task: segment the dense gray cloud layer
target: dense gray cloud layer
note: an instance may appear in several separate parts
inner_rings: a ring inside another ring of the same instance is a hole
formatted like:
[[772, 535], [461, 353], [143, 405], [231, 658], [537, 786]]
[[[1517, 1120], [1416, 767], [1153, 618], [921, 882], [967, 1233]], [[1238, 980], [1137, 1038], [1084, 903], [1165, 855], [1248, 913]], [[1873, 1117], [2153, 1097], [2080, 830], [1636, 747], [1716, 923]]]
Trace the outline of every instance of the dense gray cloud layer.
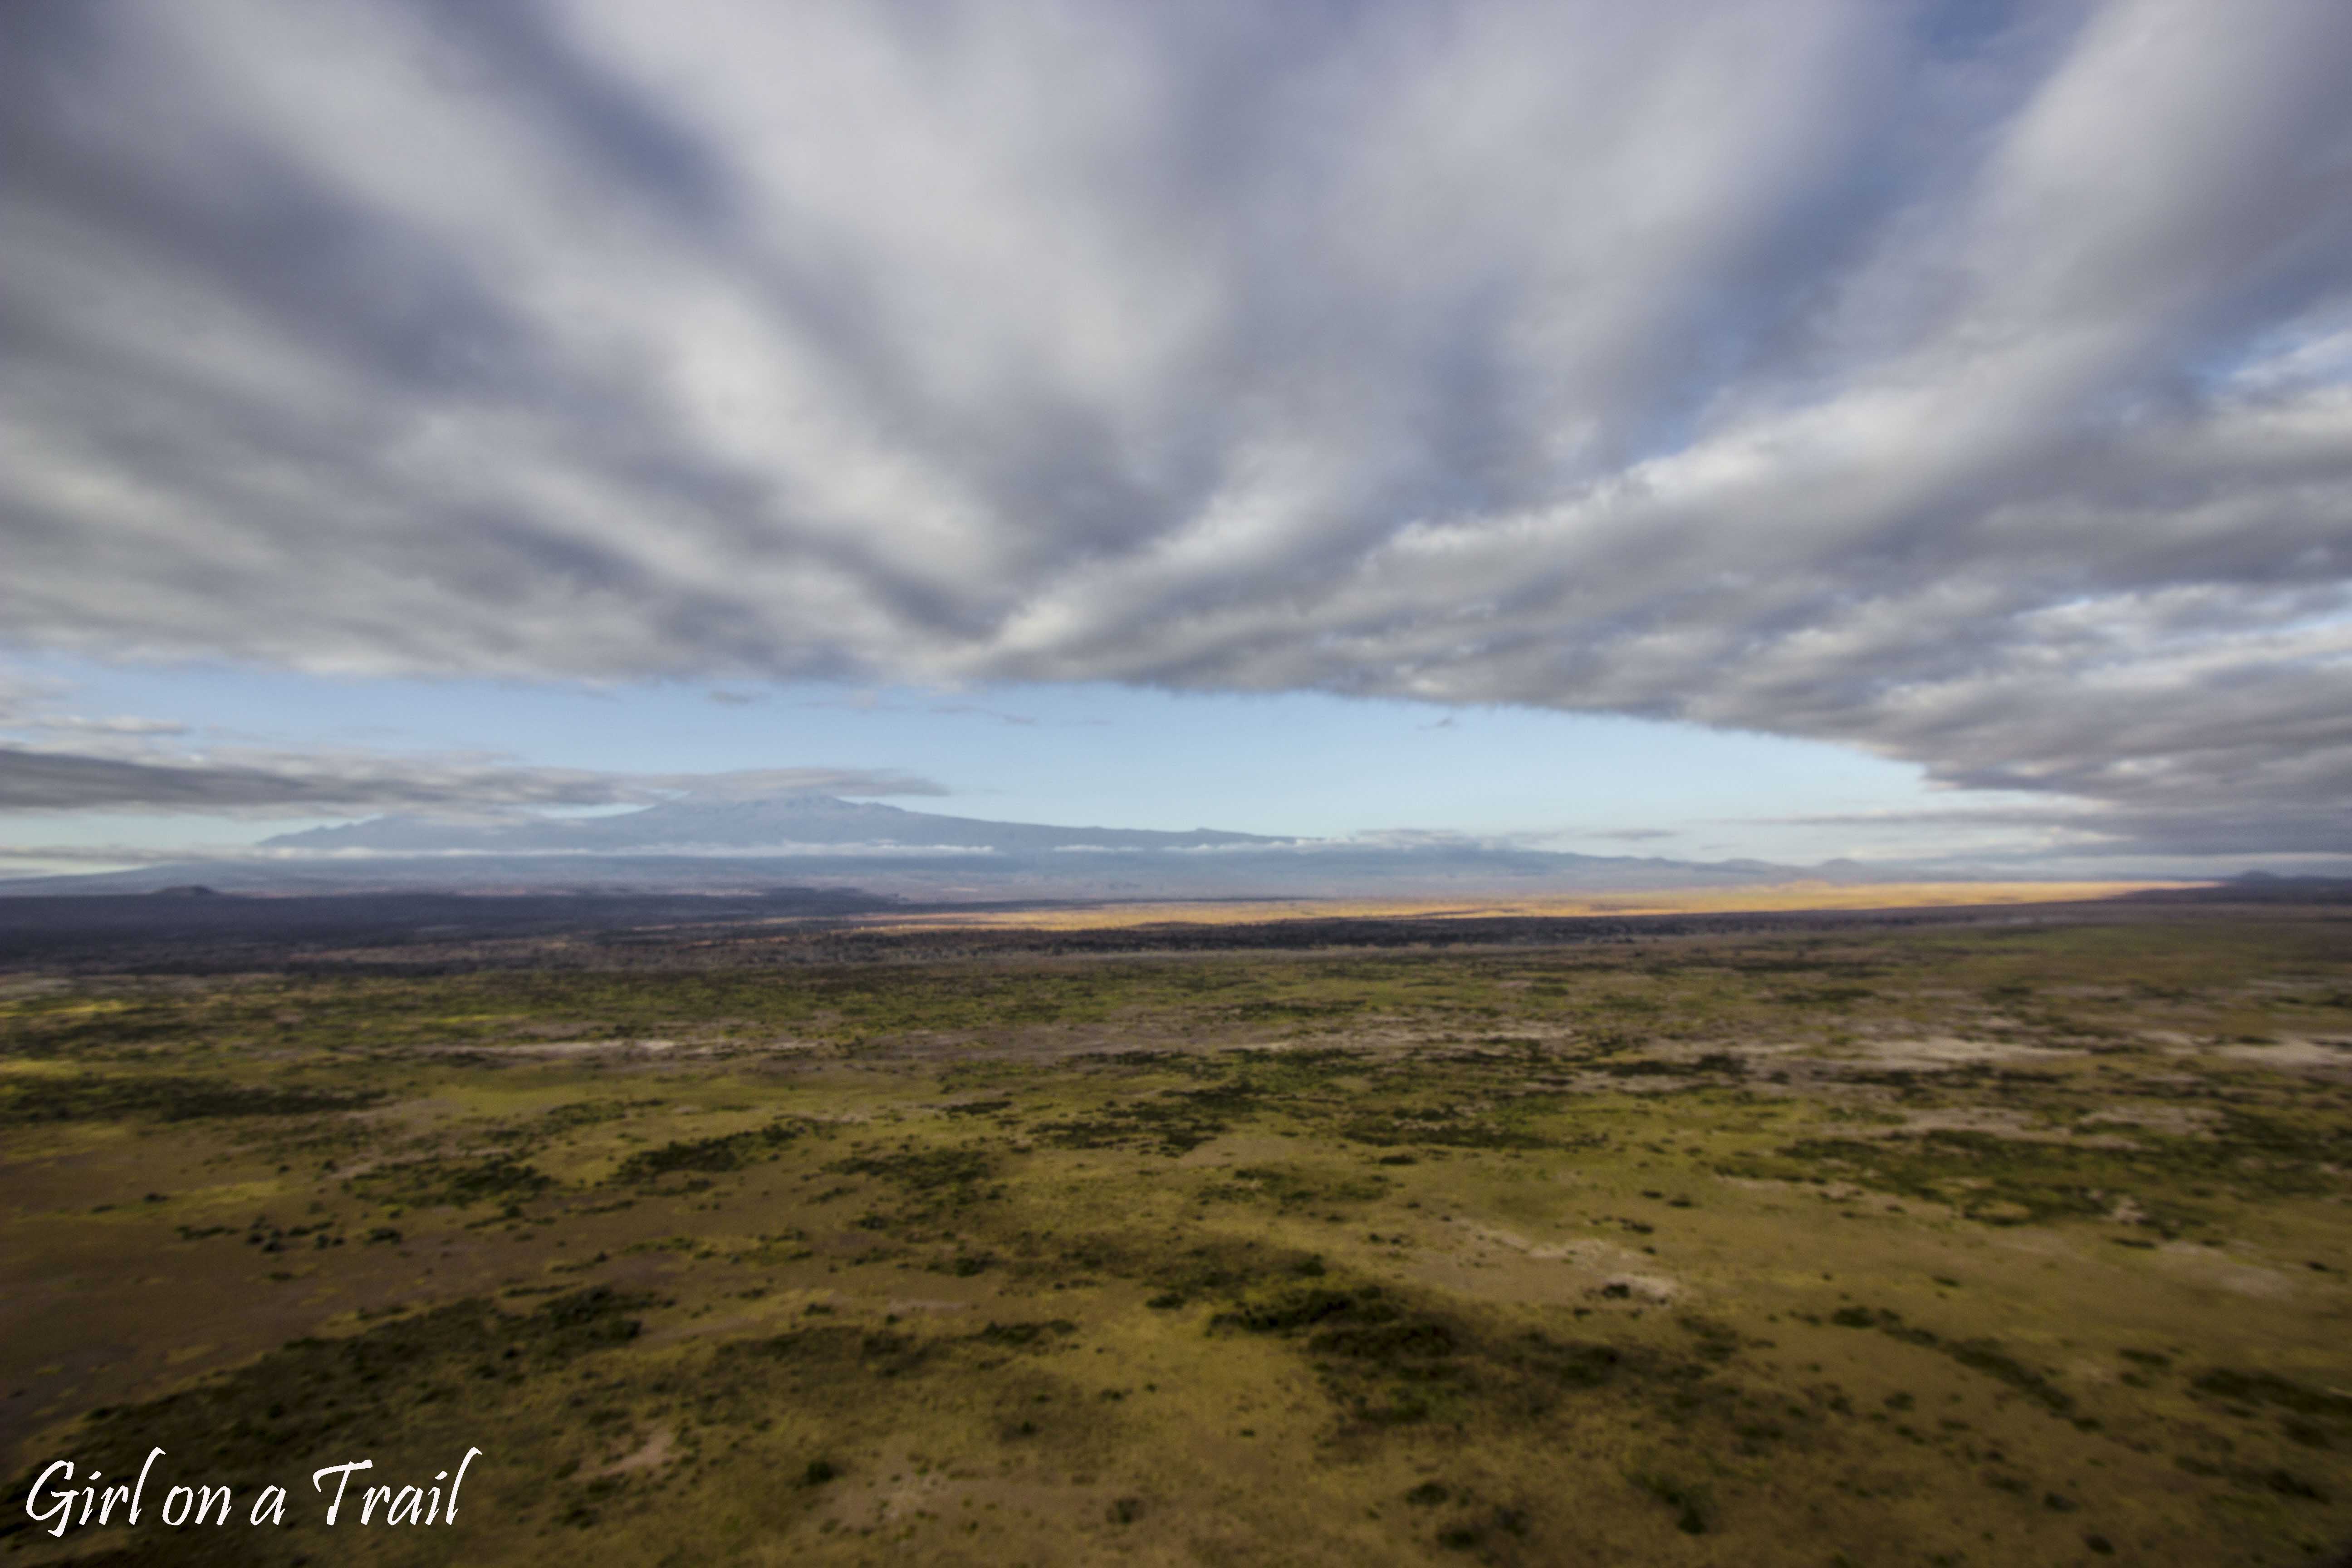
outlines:
[[224, 655], [336, 671], [1125, 681], [1192, 689], [1330, 690], [1665, 716], [1870, 746], [1963, 786], [2048, 792], [2100, 804], [2118, 846], [2352, 851], [2352, 13], [2336, 0], [1720, 4], [880, 4], [98, 1], [0, 12], [0, 626], [20, 644], [120, 657]]
[[506, 759], [474, 756], [401, 756], [365, 752], [289, 753], [256, 750], [180, 756], [160, 753], [108, 755], [0, 743], [0, 812], [117, 810], [272, 816], [340, 815], [395, 811], [496, 813], [506, 809], [651, 805], [685, 792], [711, 802], [811, 792], [855, 796], [939, 795], [944, 792], [935, 783], [897, 773], [817, 768], [756, 770], [719, 774], [627, 774], [520, 764]]

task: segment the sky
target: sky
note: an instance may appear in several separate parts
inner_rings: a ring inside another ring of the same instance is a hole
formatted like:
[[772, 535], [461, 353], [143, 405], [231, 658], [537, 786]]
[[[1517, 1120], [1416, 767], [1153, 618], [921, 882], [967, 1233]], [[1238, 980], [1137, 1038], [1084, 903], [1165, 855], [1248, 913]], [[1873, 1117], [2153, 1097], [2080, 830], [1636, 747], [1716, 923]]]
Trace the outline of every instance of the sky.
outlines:
[[2335, 0], [1703, 3], [885, 4], [593, 0], [37, 0], [0, 9], [0, 872], [114, 864], [383, 811], [611, 810], [680, 793], [811, 789], [1003, 819], [1335, 836], [1446, 832], [1601, 852], [2168, 875], [2352, 868], [2352, 13]]

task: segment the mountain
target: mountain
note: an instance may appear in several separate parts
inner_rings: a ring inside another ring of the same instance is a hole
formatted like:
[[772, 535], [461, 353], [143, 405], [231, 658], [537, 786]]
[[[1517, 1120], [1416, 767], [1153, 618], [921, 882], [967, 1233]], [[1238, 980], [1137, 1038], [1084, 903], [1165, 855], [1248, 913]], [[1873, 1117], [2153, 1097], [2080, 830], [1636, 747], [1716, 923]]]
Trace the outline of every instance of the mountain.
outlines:
[[1206, 829], [1175, 832], [989, 822], [815, 795], [743, 800], [686, 797], [631, 812], [587, 818], [457, 822], [401, 816], [281, 835], [239, 855], [116, 872], [0, 881], [0, 895], [154, 891], [194, 885], [239, 893], [421, 892], [755, 893], [782, 884], [931, 900], [1514, 896], [1742, 886], [1810, 879], [1871, 879], [1853, 874], [1738, 860], [1708, 863], [1544, 851], [1441, 835], [1351, 840], [1292, 839]]
[[1201, 828], [1189, 833], [1013, 824], [936, 815], [817, 795], [796, 795], [749, 800], [707, 800], [690, 796], [622, 814], [596, 817], [459, 825], [415, 816], [386, 816], [355, 824], [282, 835], [262, 841], [265, 849], [390, 853], [630, 853], [735, 849], [775, 852], [790, 847], [984, 849], [1010, 853], [1075, 849], [1150, 850], [1284, 844], [1288, 840]]

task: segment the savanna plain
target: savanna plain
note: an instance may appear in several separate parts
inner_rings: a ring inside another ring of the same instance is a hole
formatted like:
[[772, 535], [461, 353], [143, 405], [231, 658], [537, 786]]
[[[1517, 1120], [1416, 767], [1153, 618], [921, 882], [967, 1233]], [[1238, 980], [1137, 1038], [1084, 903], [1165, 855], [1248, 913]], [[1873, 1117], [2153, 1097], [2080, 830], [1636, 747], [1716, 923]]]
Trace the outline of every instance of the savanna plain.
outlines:
[[[12, 1482], [0, 1553], [9, 1563], [1805, 1564], [2307, 1563], [2352, 1537], [2352, 907], [2114, 904], [1798, 923], [1568, 923], [1501, 941], [1436, 924], [1357, 942], [1340, 921], [1296, 950], [1143, 925], [1088, 946], [1066, 928], [897, 931], [824, 921], [121, 965], [23, 965], [0, 979], [0, 1456]], [[36, 1527], [24, 1500], [57, 1458], [121, 1478], [158, 1447], [157, 1479], [231, 1486], [241, 1515], [227, 1528]], [[362, 1458], [395, 1483], [447, 1469], [478, 1447], [455, 1524], [321, 1523], [311, 1470]], [[294, 1491], [285, 1527], [247, 1528], [244, 1500], [273, 1482]]]

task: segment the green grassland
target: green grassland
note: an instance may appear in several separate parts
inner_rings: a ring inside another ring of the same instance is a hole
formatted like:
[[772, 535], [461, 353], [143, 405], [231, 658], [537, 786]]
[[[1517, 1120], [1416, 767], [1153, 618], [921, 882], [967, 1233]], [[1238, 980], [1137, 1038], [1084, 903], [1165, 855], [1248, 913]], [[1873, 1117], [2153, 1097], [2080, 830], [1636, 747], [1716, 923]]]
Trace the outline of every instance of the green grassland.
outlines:
[[[553, 944], [534, 963], [339, 963], [213, 976], [17, 976], [0, 984], [0, 1461], [13, 1479], [0, 1552], [8, 1563], [1139, 1563], [2301, 1564], [2352, 1534], [2352, 922], [2285, 910], [2259, 919], [2033, 919], [1468, 951], [925, 959], [806, 963], [759, 942]], [[241, 1514], [231, 1527], [33, 1529], [23, 1506], [38, 1467], [62, 1457], [121, 1479], [159, 1445], [158, 1479], [231, 1485]], [[419, 1484], [478, 1447], [457, 1524], [325, 1528], [310, 1472], [355, 1458]], [[244, 1501], [273, 1481], [293, 1491], [284, 1528], [247, 1528]]]

